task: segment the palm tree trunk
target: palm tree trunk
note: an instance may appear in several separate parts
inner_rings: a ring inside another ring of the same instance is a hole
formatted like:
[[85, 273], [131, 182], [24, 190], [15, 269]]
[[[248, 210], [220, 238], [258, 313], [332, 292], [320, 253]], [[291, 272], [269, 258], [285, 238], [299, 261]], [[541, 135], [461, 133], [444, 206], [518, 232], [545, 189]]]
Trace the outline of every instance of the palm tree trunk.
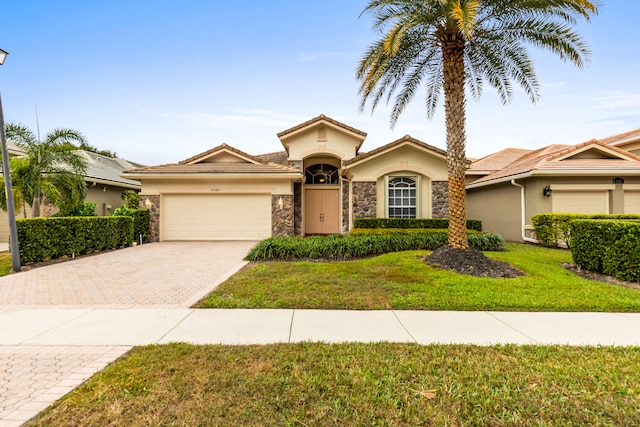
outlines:
[[465, 80], [464, 57], [464, 42], [461, 36], [442, 45], [443, 58], [443, 82], [445, 98], [445, 112], [447, 136], [448, 191], [449, 201], [449, 230], [448, 243], [450, 247], [464, 249], [468, 247], [467, 236], [465, 206], [466, 160], [465, 147], [466, 143], [465, 126]]
[[40, 194], [41, 192], [39, 188], [35, 188], [32, 209], [32, 218], [36, 218], [40, 216], [40, 208], [41, 196]]

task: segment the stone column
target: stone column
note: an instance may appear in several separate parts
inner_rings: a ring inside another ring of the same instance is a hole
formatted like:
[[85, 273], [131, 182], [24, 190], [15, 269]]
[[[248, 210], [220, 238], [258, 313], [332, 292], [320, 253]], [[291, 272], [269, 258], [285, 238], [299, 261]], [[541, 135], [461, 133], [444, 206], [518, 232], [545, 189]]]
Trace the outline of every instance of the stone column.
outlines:
[[294, 236], [294, 218], [293, 199], [293, 195], [272, 195], [272, 237], [281, 236]]
[[[149, 209], [150, 213], [150, 226], [149, 235], [146, 240], [148, 242], [159, 242], [160, 220], [160, 195], [144, 195], [140, 194], [140, 209]], [[148, 207], [146, 202], [148, 198], [150, 204]]]
[[434, 181], [431, 183], [432, 191], [432, 218], [447, 218], [448, 216], [449, 201], [448, 194], [448, 181]]
[[353, 213], [353, 218], [377, 218], [377, 203], [376, 182], [352, 182], [352, 189]]

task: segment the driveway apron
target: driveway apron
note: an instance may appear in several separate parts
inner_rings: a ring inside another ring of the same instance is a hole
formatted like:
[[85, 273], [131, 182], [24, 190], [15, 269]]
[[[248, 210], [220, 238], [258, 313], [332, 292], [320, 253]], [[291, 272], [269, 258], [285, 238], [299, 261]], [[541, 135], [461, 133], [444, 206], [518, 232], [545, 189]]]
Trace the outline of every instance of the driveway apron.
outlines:
[[[52, 325], [47, 325], [41, 318], [48, 318], [59, 325], [91, 310], [113, 310], [115, 315], [146, 310], [188, 308], [247, 263], [242, 259], [256, 242], [167, 242], [147, 244], [36, 268], [0, 278], [0, 427], [19, 426], [129, 350], [132, 346], [96, 345], [67, 345], [74, 340], [70, 336], [59, 341], [62, 345], [34, 345], [33, 335], [45, 337]], [[16, 335], [25, 331], [24, 342]], [[125, 335], [132, 331], [122, 330]]]

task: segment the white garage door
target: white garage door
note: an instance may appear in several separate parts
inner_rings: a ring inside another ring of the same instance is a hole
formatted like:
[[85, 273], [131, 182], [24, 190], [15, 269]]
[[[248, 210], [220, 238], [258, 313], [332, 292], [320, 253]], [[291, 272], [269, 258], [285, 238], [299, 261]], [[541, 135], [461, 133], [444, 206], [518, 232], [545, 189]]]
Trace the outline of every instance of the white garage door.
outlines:
[[182, 195], [162, 195], [161, 220], [162, 240], [260, 240], [271, 236], [271, 195], [267, 194], [206, 194]]
[[624, 214], [640, 214], [640, 191], [624, 191]]
[[554, 190], [552, 194], [552, 208], [553, 212], [562, 213], [571, 213], [594, 214], [608, 213], [608, 207], [609, 203], [607, 191], [564, 191]]

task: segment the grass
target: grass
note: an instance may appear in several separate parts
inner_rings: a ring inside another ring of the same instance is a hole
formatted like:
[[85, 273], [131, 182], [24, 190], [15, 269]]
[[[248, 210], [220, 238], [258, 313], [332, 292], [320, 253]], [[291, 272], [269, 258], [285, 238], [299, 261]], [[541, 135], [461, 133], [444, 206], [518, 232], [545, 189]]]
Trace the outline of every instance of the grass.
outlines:
[[4, 276], [9, 274], [13, 271], [12, 268], [12, 261], [11, 254], [9, 253], [0, 253], [0, 276]]
[[402, 426], [481, 425], [504, 426], [555, 425], [571, 426], [594, 425], [640, 425], [640, 347], [499, 346], [487, 347], [453, 345], [300, 343], [259, 346], [196, 346], [184, 344], [157, 345], [136, 348], [79, 387], [27, 425], [70, 426], [117, 425], [236, 426]]
[[429, 266], [421, 260], [428, 252], [414, 251], [392, 253], [370, 258], [351, 261], [323, 262], [270, 262], [256, 263], [235, 275], [198, 303], [201, 308], [287, 308], [310, 309], [363, 309], [468, 310], [526, 311], [573, 311], [640, 312], [640, 291], [584, 279], [563, 268], [560, 264], [571, 262], [571, 255], [569, 251], [522, 244], [508, 244], [506, 252], [486, 252], [489, 257], [510, 263], [524, 271], [527, 275], [512, 279], [489, 279], [461, 275]]

